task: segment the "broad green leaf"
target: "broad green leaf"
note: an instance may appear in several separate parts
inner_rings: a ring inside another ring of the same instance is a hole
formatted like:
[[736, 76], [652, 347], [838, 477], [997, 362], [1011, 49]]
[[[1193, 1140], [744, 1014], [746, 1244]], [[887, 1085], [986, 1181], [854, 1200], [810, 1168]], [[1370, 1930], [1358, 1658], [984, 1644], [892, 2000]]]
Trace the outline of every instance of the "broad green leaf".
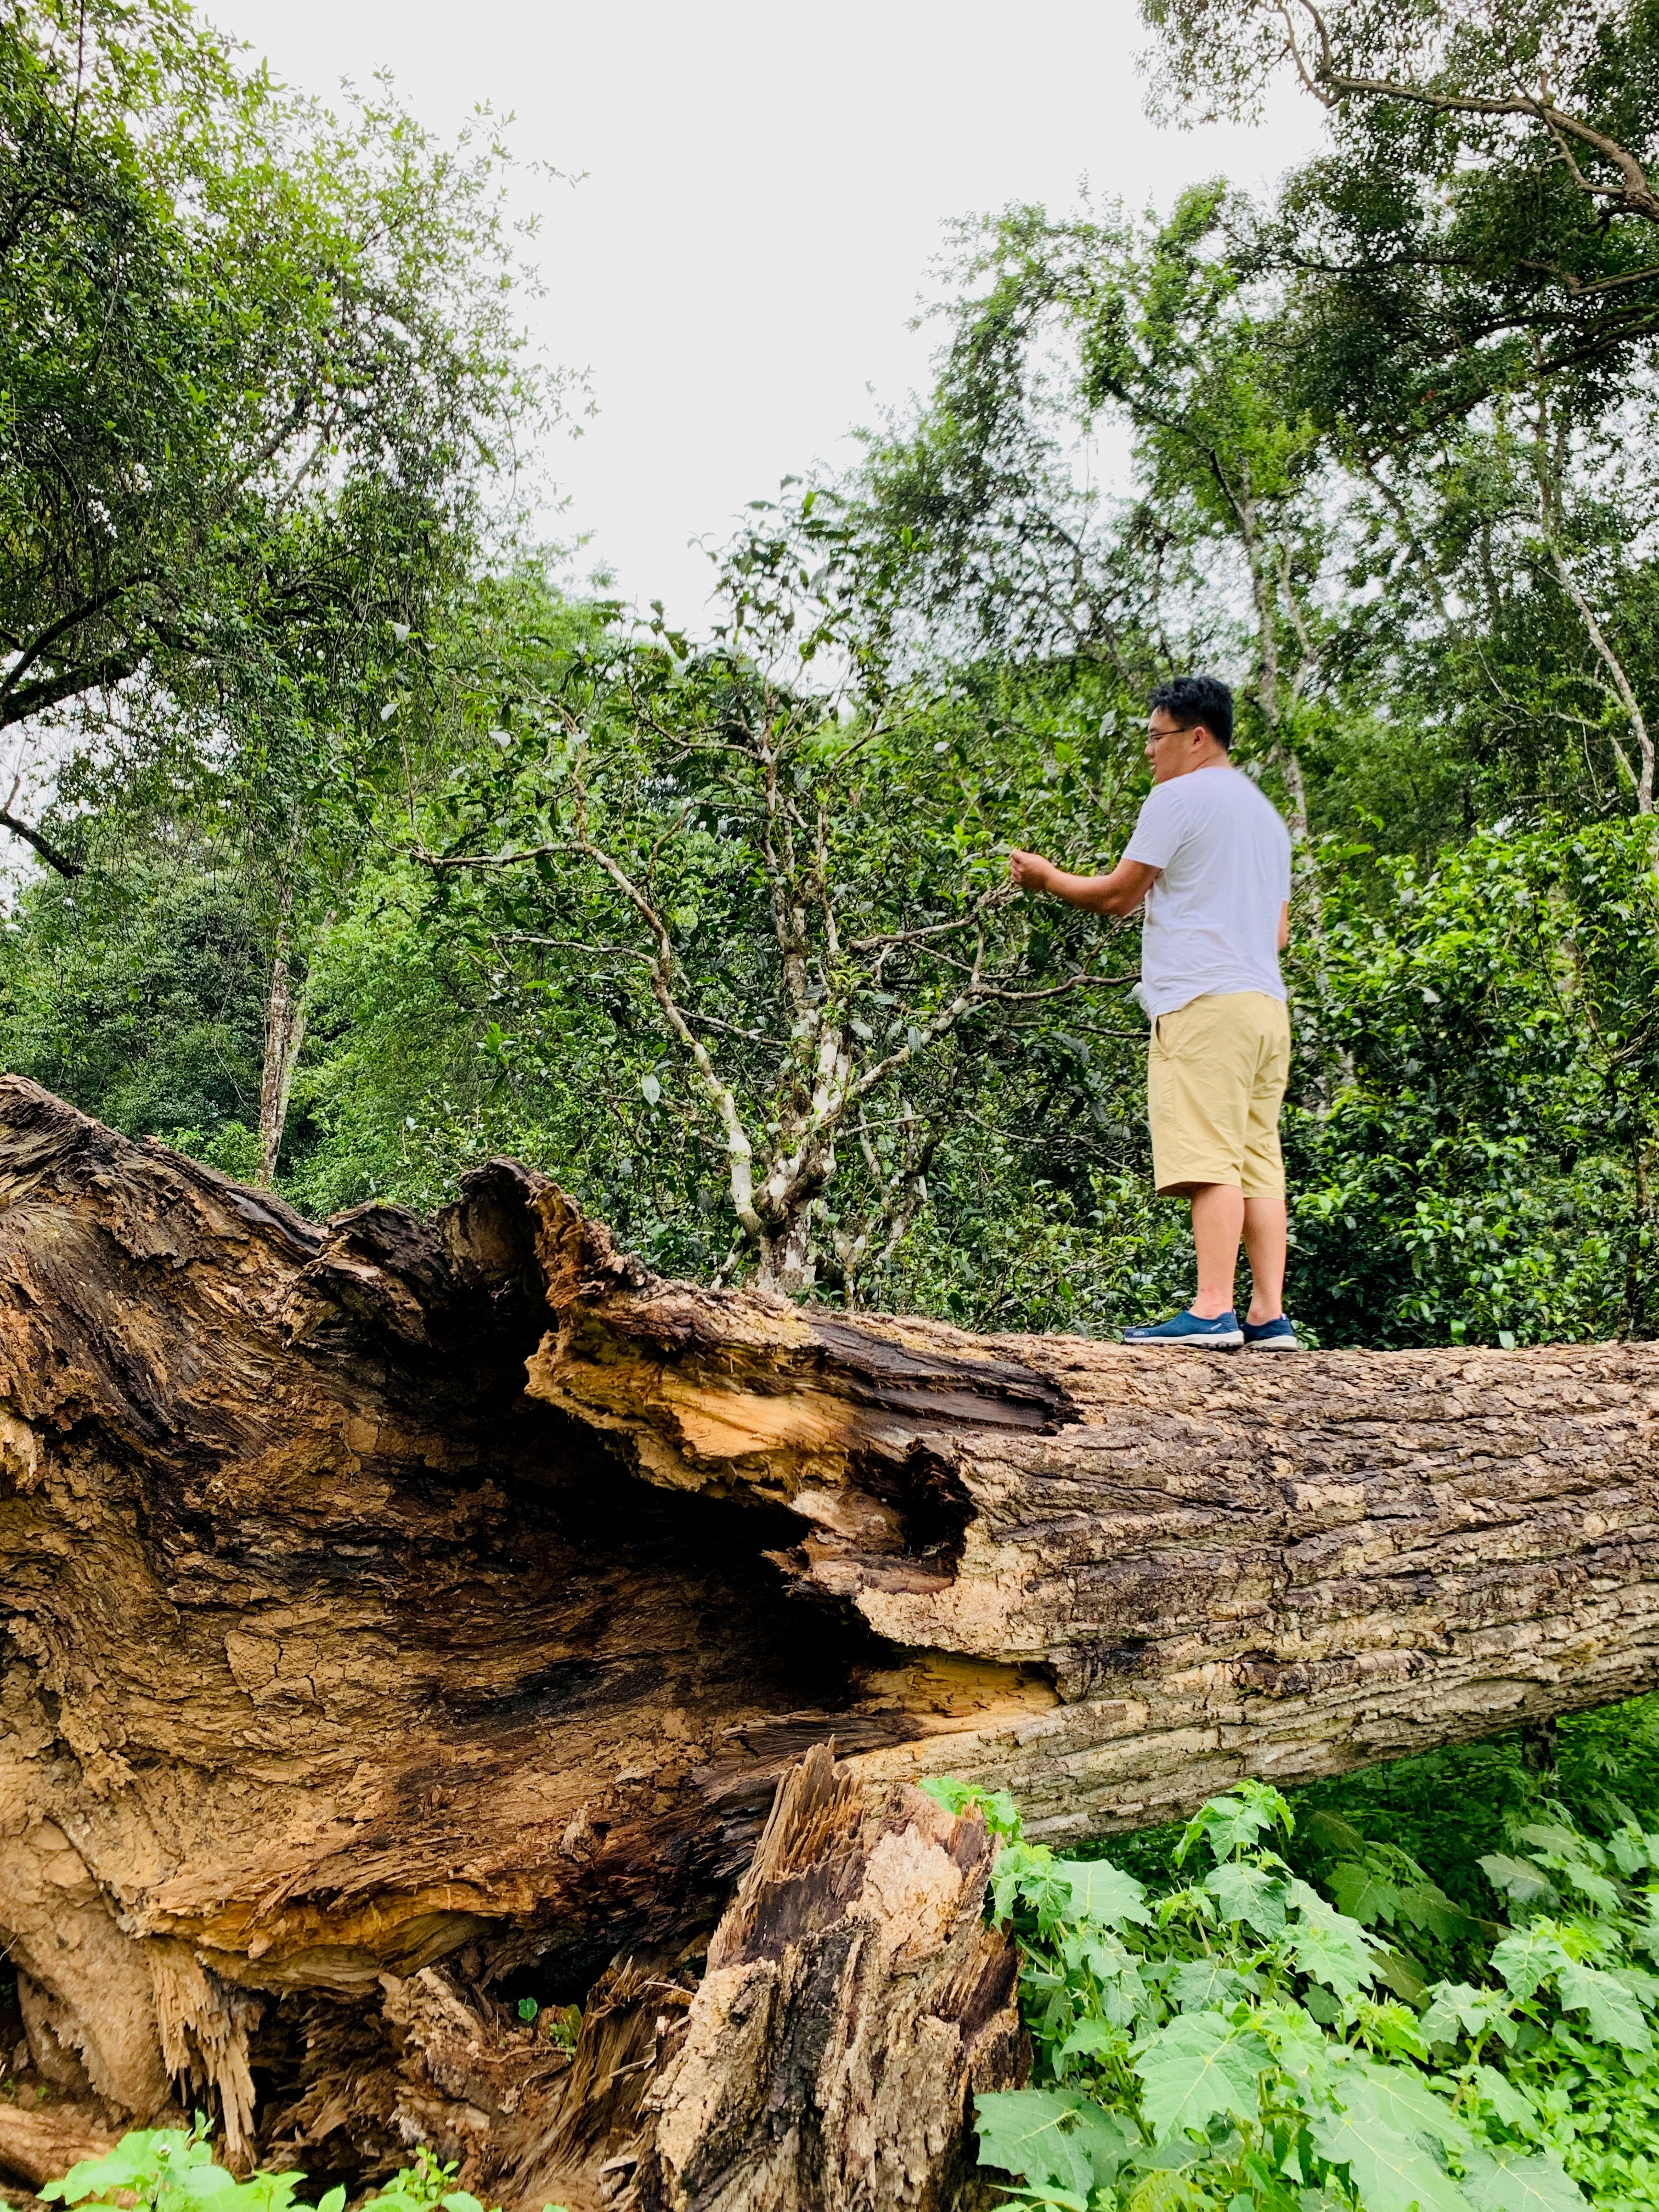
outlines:
[[1621, 1965], [1610, 1966], [1606, 1970], [1631, 1991], [1646, 2010], [1659, 2007], [1659, 1976], [1636, 1966]]
[[1346, 2166], [1365, 2212], [1468, 2212], [1468, 2201], [1425, 2144], [1389, 2127], [1369, 2110], [1314, 2113], [1309, 2120], [1310, 2131], [1319, 2154], [1334, 2165]]
[[1288, 1887], [1284, 1877], [1250, 1863], [1228, 1863], [1217, 1866], [1204, 1878], [1203, 1889], [1217, 1898], [1224, 1918], [1246, 1923], [1265, 1937], [1274, 1937], [1285, 1925]]
[[1645, 2054], [1653, 2049], [1653, 2039], [1636, 1998], [1624, 1984], [1610, 1973], [1568, 1960], [1558, 1971], [1557, 1985], [1565, 2009], [1588, 2013], [1591, 2034], [1599, 2041], [1617, 2043], [1623, 2050]]
[[1358, 1922], [1337, 1911], [1305, 1883], [1294, 1880], [1289, 1886], [1289, 1901], [1297, 1908], [1297, 1918], [1287, 1932], [1296, 1965], [1305, 1974], [1331, 1989], [1344, 1999], [1353, 1997], [1364, 1984], [1378, 1978], [1375, 1948]]
[[1006, 2199], [1006, 2203], [1031, 2206], [1037, 2212], [1090, 2212], [1090, 2199], [1055, 2183], [1039, 2186], [1012, 2185], [1008, 2188]]
[[1431, 2136], [1448, 2150], [1462, 2151], [1471, 2142], [1469, 2129], [1429, 2086], [1421, 2074], [1413, 2066], [1366, 2062], [1343, 2070], [1342, 2088], [1351, 2111], [1368, 2115], [1407, 2138], [1420, 2135]]
[[1211, 1958], [1183, 1964], [1170, 1979], [1166, 1986], [1171, 2000], [1182, 2013], [1208, 2008], [1228, 2008], [1259, 1991], [1262, 1985], [1260, 1974], [1243, 1974]]
[[1277, 1791], [1259, 1784], [1246, 1784], [1234, 1792], [1208, 1800], [1188, 1824], [1176, 1851], [1176, 1863], [1182, 1863], [1194, 1841], [1203, 1836], [1218, 1862], [1230, 1858], [1234, 1852], [1251, 1845], [1282, 1825], [1288, 1833], [1293, 1824], [1288, 1805]]
[[1399, 1915], [1406, 1924], [1448, 1942], [1477, 1937], [1484, 1933], [1483, 1923], [1462, 1910], [1434, 1883], [1426, 1881], [1400, 1887]]
[[1557, 1854], [1568, 1861], [1577, 1860], [1595, 1867], [1605, 1863], [1605, 1852], [1595, 1841], [1575, 1830], [1555, 1824], [1535, 1823], [1524, 1826], [1518, 1830], [1519, 1839], [1538, 1849]]
[[1322, 2092], [1332, 2076], [1334, 2054], [1343, 2047], [1319, 2032], [1302, 2007], [1282, 2003], [1259, 2011], [1255, 2019], [1273, 2046], [1279, 2068], [1300, 2084], [1304, 2094]]
[[1571, 1961], [1558, 1939], [1546, 1929], [1530, 1928], [1516, 1931], [1493, 1948], [1491, 1962], [1512, 1992], [1522, 2000], [1531, 1996], [1543, 1980]]
[[1040, 2187], [1055, 2184], [1085, 2197], [1095, 2185], [1109, 2185], [1134, 2142], [1127, 2129], [1095, 2103], [1067, 2090], [1027, 2089], [982, 2094], [975, 2099], [975, 2125], [979, 2137], [979, 2164], [1004, 2170]]
[[1422, 2017], [1421, 2027], [1425, 2040], [1432, 2045], [1454, 2043], [1461, 2033], [1476, 2036], [1491, 2030], [1498, 2014], [1507, 2009], [1504, 1998], [1497, 1991], [1469, 1984], [1442, 1982], [1433, 1986], [1429, 2006]]
[[347, 2193], [343, 2185], [338, 2185], [326, 2192], [319, 2201], [316, 2212], [344, 2212]]
[[169, 2191], [176, 2191], [191, 2203], [205, 2203], [237, 2191], [238, 2185], [235, 2177], [224, 2169], [210, 2164], [191, 2166], [168, 2172]]
[[1391, 1949], [1380, 1954], [1376, 1963], [1382, 1980], [1395, 1996], [1413, 2007], [1419, 2007], [1427, 1996], [1429, 1985], [1418, 1961], [1409, 1954], [1399, 1949]]
[[1545, 1874], [1529, 1862], [1519, 1860], [1500, 1852], [1482, 1856], [1478, 1862], [1495, 1887], [1505, 1894], [1516, 1905], [1534, 1904], [1553, 1898], [1556, 1892]]
[[1211, 2118], [1224, 2112], [1251, 2118], [1259, 2112], [1259, 2076], [1273, 2062], [1268, 2047], [1254, 2031], [1234, 2029], [1218, 2012], [1179, 2014], [1142, 2046], [1133, 2064], [1143, 2084], [1142, 2110], [1158, 2141], [1189, 2128], [1202, 2128]]
[[1344, 1862], [1333, 1868], [1328, 1883], [1339, 1911], [1367, 1927], [1394, 1921], [1401, 1908], [1401, 1893], [1397, 1886], [1373, 1867], [1352, 1862]]
[[1094, 2018], [1088, 2018], [1080, 2021], [1071, 2030], [1059, 2047], [1056, 2057], [1060, 2059], [1074, 2056], [1103, 2057], [1122, 2052], [1127, 2049], [1127, 2038], [1122, 2026]]
[[1465, 2180], [1465, 2193], [1478, 2212], [1585, 2212], [1586, 2197], [1553, 2153], [1523, 2154], [1501, 2148]]
[[1369, 1847], [1368, 1839], [1349, 1822], [1325, 1808], [1301, 1814], [1299, 1826], [1304, 1837], [1311, 1837], [1350, 1858], [1364, 1859]]
[[170, 2154], [182, 2152], [191, 2140], [185, 2130], [134, 2130], [125, 2136], [112, 2151], [101, 2158], [78, 2162], [62, 2178], [46, 2182], [40, 2192], [45, 2200], [74, 2204], [94, 2196], [124, 2190], [141, 2190], [155, 2180]]
[[1634, 1821], [1626, 1823], [1609, 1839], [1612, 1854], [1621, 1872], [1630, 1878], [1646, 1869], [1659, 1869], [1659, 1836], [1644, 1833]]
[[[991, 1885], [994, 1919], [1000, 1923], [1012, 1915], [1017, 1899], [1023, 1896], [1038, 1906], [1045, 1890], [1052, 1893], [1056, 1887], [1048, 1881], [1048, 1870], [1052, 1864], [1052, 1852], [1045, 1846], [1034, 1846], [1021, 1841], [1006, 1844], [999, 1851], [994, 1865]], [[948, 1799], [941, 1799], [949, 1809], [956, 1810]]]
[[1069, 1887], [1072, 1911], [1077, 1917], [1111, 1927], [1126, 1923], [1150, 1924], [1152, 1917], [1144, 1905], [1145, 1888], [1140, 1883], [1105, 1860], [1086, 1862], [1055, 1860], [1052, 1871], [1054, 1877]]
[[1474, 2079], [1482, 2099], [1503, 2122], [1510, 2125], [1524, 2125], [1534, 2118], [1531, 2105], [1508, 2077], [1493, 2067], [1482, 2063], [1475, 2070]]

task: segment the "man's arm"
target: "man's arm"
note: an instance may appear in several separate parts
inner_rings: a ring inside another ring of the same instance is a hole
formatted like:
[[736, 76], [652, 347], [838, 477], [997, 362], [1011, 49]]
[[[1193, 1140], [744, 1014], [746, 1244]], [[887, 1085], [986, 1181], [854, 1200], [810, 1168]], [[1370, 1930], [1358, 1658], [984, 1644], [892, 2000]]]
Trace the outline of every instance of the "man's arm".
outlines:
[[1278, 928], [1278, 949], [1281, 953], [1287, 948], [1290, 937], [1290, 909], [1288, 901], [1282, 903]]
[[1081, 908], [1118, 916], [1128, 915], [1139, 906], [1160, 871], [1142, 862], [1124, 859], [1109, 875], [1084, 877], [1066, 873], [1040, 855], [1014, 849], [1010, 855], [1010, 875], [1016, 886], [1030, 891], [1048, 893]]

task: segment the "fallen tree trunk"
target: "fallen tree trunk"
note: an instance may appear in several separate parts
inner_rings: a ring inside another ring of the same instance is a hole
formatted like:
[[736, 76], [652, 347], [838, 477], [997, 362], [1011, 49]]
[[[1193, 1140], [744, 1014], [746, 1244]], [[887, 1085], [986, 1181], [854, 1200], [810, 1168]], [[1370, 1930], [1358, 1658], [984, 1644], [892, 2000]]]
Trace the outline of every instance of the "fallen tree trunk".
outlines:
[[[372, 1205], [319, 1227], [152, 1143], [133, 1146], [15, 1079], [0, 1081], [0, 1937], [20, 1970], [41, 2063], [143, 2115], [185, 2094], [212, 2094], [231, 2145], [297, 2155], [315, 2177], [362, 2178], [393, 2164], [410, 2142], [477, 2154], [584, 2063], [656, 2078], [639, 1990], [691, 2003], [698, 1950], [749, 1862], [782, 1771], [831, 1738], [864, 1790], [948, 1771], [1009, 1787], [1031, 1832], [1056, 1841], [1171, 1815], [1247, 1772], [1288, 1783], [1635, 1692], [1659, 1678], [1659, 1347], [1307, 1355], [1283, 1361], [1133, 1351], [1069, 1338], [983, 1340], [925, 1322], [804, 1311], [652, 1278], [544, 1179], [507, 1162], [478, 1170], [434, 1221]], [[519, 2021], [517, 2000], [585, 2000], [629, 2057], [584, 2059]]]

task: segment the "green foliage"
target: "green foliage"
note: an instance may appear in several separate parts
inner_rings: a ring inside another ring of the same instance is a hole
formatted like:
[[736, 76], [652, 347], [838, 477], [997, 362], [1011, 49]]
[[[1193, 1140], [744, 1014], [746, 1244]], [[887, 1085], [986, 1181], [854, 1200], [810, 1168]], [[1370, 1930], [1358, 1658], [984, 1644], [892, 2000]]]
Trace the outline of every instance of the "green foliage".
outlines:
[[[419, 623], [433, 595], [463, 572], [476, 535], [482, 468], [542, 398], [512, 318], [515, 244], [497, 198], [501, 158], [494, 149], [442, 149], [394, 107], [362, 101], [343, 121], [241, 69], [233, 48], [177, 0], [144, 0], [137, 8], [29, 0], [0, 21], [0, 211], [9, 243], [1, 373], [8, 431], [0, 471], [0, 581], [9, 662], [0, 687], [0, 726], [37, 716], [142, 675], [163, 690], [129, 690], [109, 726], [118, 755], [151, 743], [201, 769], [230, 724], [258, 719], [266, 749], [296, 725], [368, 723], [393, 622]], [[181, 703], [207, 717], [209, 730], [179, 728]]]
[[264, 1020], [264, 953], [234, 868], [216, 866], [213, 853], [137, 856], [118, 878], [94, 872], [70, 884], [53, 876], [39, 880], [18, 916], [0, 934], [0, 1019], [5, 1026], [6, 1064], [131, 1134], [178, 1141], [234, 1170], [247, 1164], [247, 1125], [257, 1119]]
[[[1659, 2204], [1659, 2083], [1651, 2017], [1657, 2008], [1659, 1837], [1598, 1783], [1609, 1830], [1601, 1840], [1534, 1777], [1514, 1797], [1480, 1863], [1493, 1917], [1468, 1912], [1397, 1844], [1374, 1842], [1329, 1807], [1291, 1806], [1267, 1786], [1246, 1781], [1154, 1844], [1146, 1882], [1102, 1856], [1068, 1860], [1023, 1841], [1011, 1808], [951, 1781], [928, 1785], [953, 1810], [978, 1802], [1003, 1842], [991, 1881], [993, 1917], [1012, 1922], [1022, 1952], [1022, 2002], [1037, 2057], [1033, 2087], [978, 2100], [981, 2164], [1016, 2177], [1010, 2199], [1070, 2212], [1149, 2212], [1167, 2206], [1451, 2212], [1526, 2205]], [[1644, 1741], [1648, 1723], [1638, 1711], [1623, 1732]]]
[[1371, 877], [1352, 847], [1327, 864], [1323, 939], [1297, 955], [1304, 980], [1314, 960], [1323, 965], [1323, 994], [1306, 990], [1301, 1038], [1308, 1059], [1343, 1065], [1347, 1079], [1333, 1097], [1307, 1079], [1285, 1127], [1297, 1199], [1293, 1297], [1329, 1341], [1384, 1344], [1481, 1341], [1509, 1345], [1656, 1330], [1652, 1102], [1659, 1087], [1659, 910], [1646, 824], [1606, 824], [1475, 837], [1425, 875], [1408, 861], [1387, 862]]
[[[210, 2204], [221, 2212], [287, 2212], [305, 2175], [301, 2172], [259, 2172], [241, 2182], [215, 2161], [204, 2121], [199, 2116], [194, 2129], [130, 2131], [106, 2156], [78, 2163], [62, 2179], [48, 2181], [40, 2192], [44, 2201], [73, 2206], [112, 2207], [127, 2191], [135, 2203], [156, 2212], [204, 2212]], [[337, 2186], [319, 2200], [318, 2212], [343, 2212], [347, 2191]], [[472, 2212], [470, 2205], [455, 2212]]]
[[1157, 36], [1159, 88], [1168, 104], [1195, 115], [1256, 113], [1267, 83], [1282, 72], [1316, 94], [1330, 118], [1328, 146], [1290, 185], [1281, 215], [1257, 250], [1297, 273], [1304, 375], [1325, 415], [1368, 435], [1374, 447], [1461, 411], [1524, 376], [1590, 366], [1610, 380], [1642, 362], [1659, 321], [1652, 242], [1659, 211], [1650, 189], [1629, 185], [1650, 156], [1659, 112], [1659, 44], [1652, 8], [1633, 0], [1509, 0], [1490, 10], [1429, 0], [1405, 12], [1376, 0], [1353, 0], [1339, 9], [1252, 0], [1223, 13], [1193, 0], [1143, 0], [1143, 14]]
[[[81, 2162], [40, 2189], [42, 2200], [100, 2212], [119, 2212], [123, 2206], [143, 2208], [143, 2212], [298, 2212], [303, 2203], [294, 2193], [307, 2177], [301, 2171], [258, 2172], [241, 2181], [214, 2160], [204, 2118], [198, 2114], [194, 2129], [131, 2131], [104, 2157]], [[487, 2212], [480, 2199], [454, 2185], [458, 2166], [443, 2164], [422, 2148], [412, 2166], [399, 2171], [367, 2200], [386, 2212]], [[319, 2198], [315, 2212], [343, 2212], [347, 2191], [338, 2185]], [[550, 2205], [543, 2212], [564, 2212], [564, 2208]]]

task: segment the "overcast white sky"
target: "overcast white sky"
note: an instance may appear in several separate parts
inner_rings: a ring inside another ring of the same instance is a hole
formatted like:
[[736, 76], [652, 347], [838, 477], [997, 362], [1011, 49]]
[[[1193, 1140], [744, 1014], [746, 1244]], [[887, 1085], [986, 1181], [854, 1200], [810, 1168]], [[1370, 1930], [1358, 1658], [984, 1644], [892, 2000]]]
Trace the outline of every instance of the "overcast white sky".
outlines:
[[696, 622], [707, 591], [708, 562], [687, 541], [724, 537], [745, 500], [770, 495], [783, 474], [848, 454], [844, 434], [925, 385], [933, 337], [906, 331], [946, 219], [1021, 198], [1067, 206], [1085, 173], [1094, 189], [1165, 207], [1185, 183], [1221, 172], [1249, 185], [1272, 178], [1314, 144], [1317, 111], [1290, 94], [1267, 131], [1164, 131], [1146, 121], [1133, 56], [1144, 41], [1133, 1], [844, 0], [836, 8], [785, 0], [203, 0], [204, 11], [268, 58], [283, 80], [319, 94], [389, 68], [405, 101], [428, 124], [452, 133], [482, 100], [516, 114], [515, 149], [586, 179], [573, 191], [549, 185], [538, 262], [549, 291], [535, 318], [551, 356], [591, 371], [599, 413], [576, 444], [555, 446], [551, 470], [573, 503], [560, 532], [584, 530], [629, 598], [662, 597], [678, 620]]

